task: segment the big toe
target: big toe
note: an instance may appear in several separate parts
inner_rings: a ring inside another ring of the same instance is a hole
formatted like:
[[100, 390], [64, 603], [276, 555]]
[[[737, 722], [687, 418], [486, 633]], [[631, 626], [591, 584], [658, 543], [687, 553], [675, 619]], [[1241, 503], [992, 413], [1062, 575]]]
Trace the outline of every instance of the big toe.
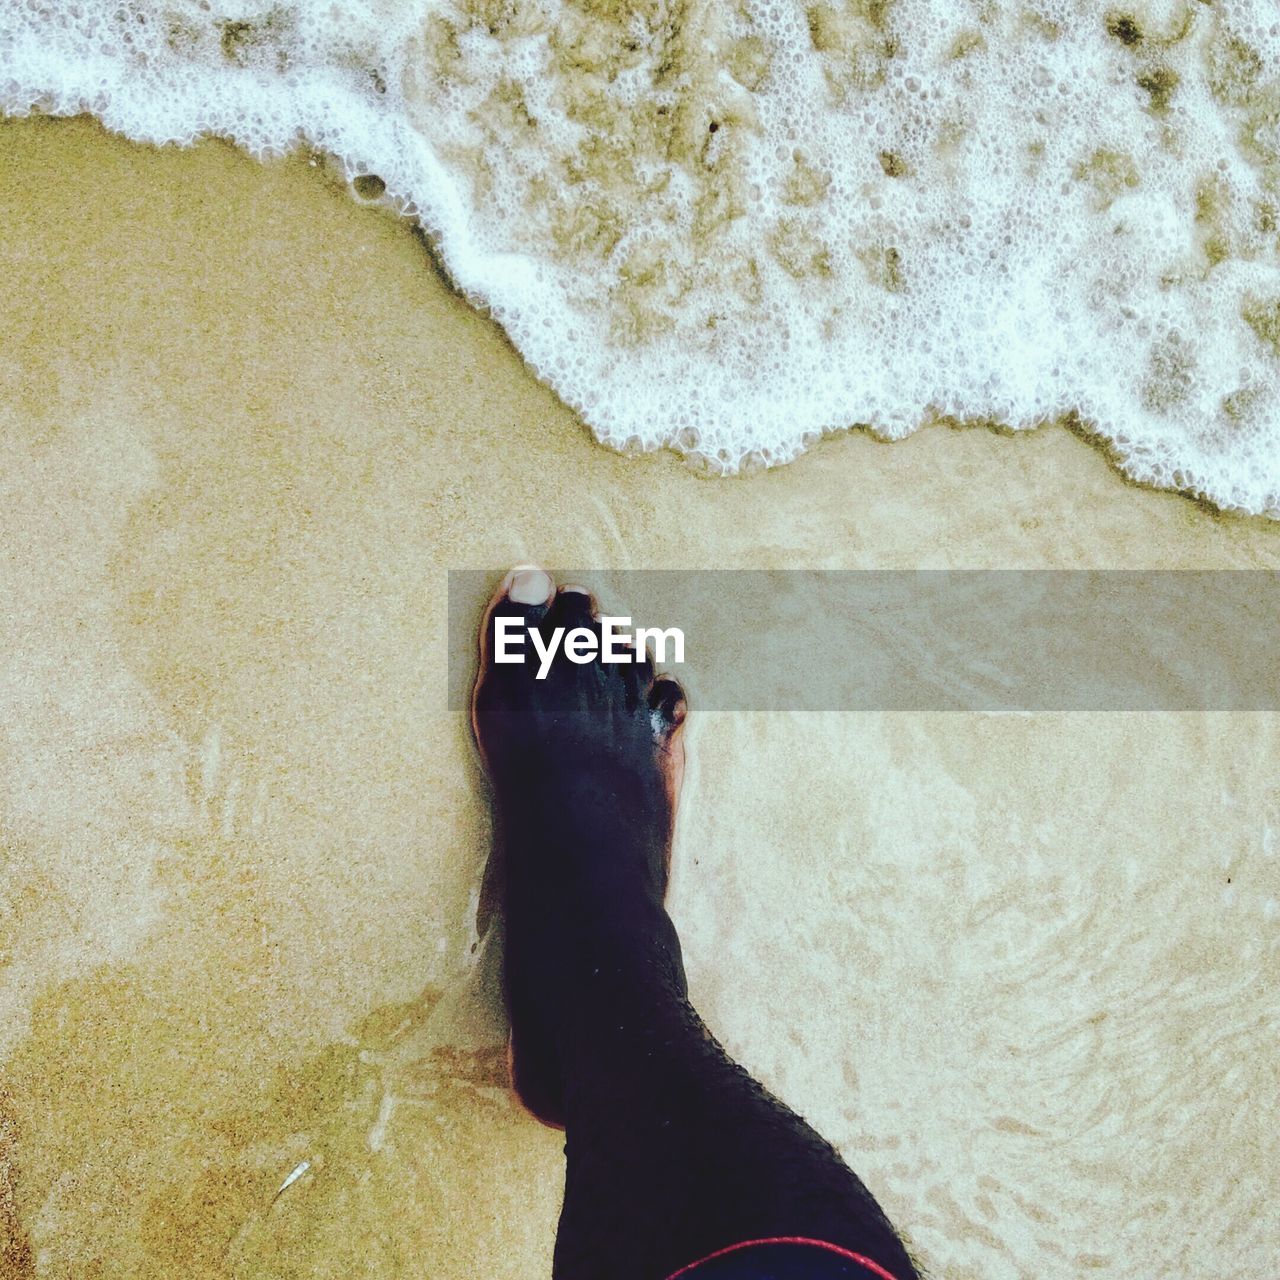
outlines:
[[555, 585], [550, 573], [536, 565], [519, 565], [510, 570], [489, 602], [482, 632], [482, 647], [483, 665], [486, 669], [493, 661], [502, 631], [522, 631], [540, 622], [555, 595]]

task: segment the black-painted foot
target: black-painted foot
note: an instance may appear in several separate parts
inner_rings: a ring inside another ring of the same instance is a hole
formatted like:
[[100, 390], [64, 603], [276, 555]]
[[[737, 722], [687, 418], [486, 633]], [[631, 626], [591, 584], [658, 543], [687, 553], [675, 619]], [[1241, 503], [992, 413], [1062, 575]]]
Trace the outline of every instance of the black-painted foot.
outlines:
[[[580, 627], [600, 638], [595, 601], [581, 588], [557, 587], [541, 568], [523, 567], [509, 573], [488, 607], [481, 634], [481, 662], [471, 710], [475, 736], [492, 785], [506, 946], [504, 977], [512, 1030], [510, 1051], [513, 1086], [527, 1109], [547, 1124], [564, 1126], [562, 1043], [583, 984], [604, 955], [630, 954], [640, 963], [679, 964], [678, 949], [662, 907], [668, 880], [673, 824], [685, 760], [681, 732], [687, 705], [679, 683], [655, 673], [648, 654], [633, 662], [571, 661], [564, 640]], [[546, 664], [533, 647], [527, 629], [536, 627], [547, 645], [559, 642]], [[501, 662], [498, 655], [523, 651], [524, 662]]]

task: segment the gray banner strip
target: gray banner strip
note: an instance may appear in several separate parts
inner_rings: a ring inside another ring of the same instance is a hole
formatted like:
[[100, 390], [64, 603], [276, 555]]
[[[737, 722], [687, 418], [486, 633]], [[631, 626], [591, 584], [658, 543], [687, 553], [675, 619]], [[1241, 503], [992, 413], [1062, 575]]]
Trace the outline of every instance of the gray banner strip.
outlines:
[[[693, 708], [710, 710], [1043, 711], [1251, 711], [1280, 709], [1280, 573], [1268, 571], [691, 571], [553, 570], [557, 582], [582, 584], [596, 593], [602, 612], [631, 617], [633, 626], [677, 628], [684, 634], [685, 663], [665, 665], [685, 683]], [[486, 602], [505, 570], [460, 570], [449, 572], [448, 706], [466, 708], [476, 668], [476, 637]]]

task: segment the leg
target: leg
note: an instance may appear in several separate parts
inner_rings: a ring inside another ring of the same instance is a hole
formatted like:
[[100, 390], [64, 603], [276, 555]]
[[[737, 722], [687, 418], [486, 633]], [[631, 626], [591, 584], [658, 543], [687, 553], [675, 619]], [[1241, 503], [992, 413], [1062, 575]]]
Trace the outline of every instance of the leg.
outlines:
[[575, 1032], [566, 1075], [567, 1182], [556, 1252], [556, 1275], [566, 1277], [665, 1277], [682, 1265], [739, 1241], [791, 1237], [825, 1240], [878, 1262], [900, 1280], [916, 1275], [897, 1236], [869, 1192], [824, 1139], [734, 1063], [712, 1037], [679, 989], [647, 987], [625, 980], [616, 969], [606, 981], [596, 981], [585, 1002], [587, 1011]]
[[558, 656], [544, 680], [535, 680], [536, 666], [494, 663], [494, 618], [511, 617], [545, 632], [594, 625], [591, 597], [568, 588], [556, 593], [547, 575], [530, 569], [503, 586], [486, 621], [473, 715], [476, 734], [493, 786], [507, 935], [506, 988], [512, 1024], [512, 1080], [523, 1101], [539, 1118], [566, 1129], [567, 1178], [555, 1259], [557, 1280], [658, 1280], [715, 1250], [746, 1240], [794, 1236], [823, 1240], [869, 1258], [901, 1280], [917, 1276], [904, 1248], [871, 1195], [825, 1140], [731, 1060], [689, 1004], [678, 938], [663, 905], [683, 758], [684, 697], [675, 681], [655, 676], [649, 663], [576, 665]]

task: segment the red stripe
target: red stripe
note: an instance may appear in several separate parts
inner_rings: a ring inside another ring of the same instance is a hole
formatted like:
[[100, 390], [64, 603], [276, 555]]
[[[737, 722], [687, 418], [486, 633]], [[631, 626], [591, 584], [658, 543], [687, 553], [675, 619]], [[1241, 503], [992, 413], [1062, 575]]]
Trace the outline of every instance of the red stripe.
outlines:
[[780, 1237], [740, 1242], [721, 1249], [685, 1266], [666, 1279], [675, 1280], [679, 1277], [685, 1276], [704, 1263], [754, 1246], [783, 1244], [806, 1245], [824, 1249], [853, 1261], [881, 1280], [896, 1280], [891, 1274], [871, 1259], [828, 1242], [800, 1237]]

